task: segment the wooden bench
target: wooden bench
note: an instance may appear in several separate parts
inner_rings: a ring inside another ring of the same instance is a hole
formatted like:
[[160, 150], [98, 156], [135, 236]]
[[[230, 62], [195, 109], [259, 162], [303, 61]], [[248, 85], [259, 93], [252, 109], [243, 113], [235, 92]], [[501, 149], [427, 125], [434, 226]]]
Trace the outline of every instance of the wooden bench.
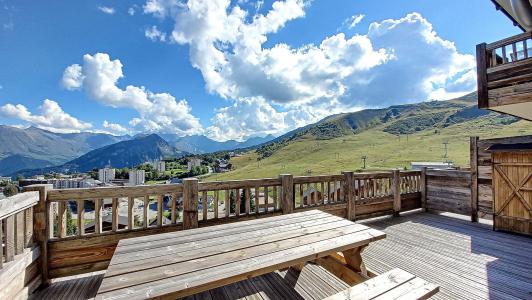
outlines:
[[428, 299], [439, 291], [439, 286], [432, 284], [401, 269], [396, 268], [392, 270], [375, 277], [332, 296], [325, 299], [328, 300], [341, 300], [345, 299], [354, 300], [385, 299]]

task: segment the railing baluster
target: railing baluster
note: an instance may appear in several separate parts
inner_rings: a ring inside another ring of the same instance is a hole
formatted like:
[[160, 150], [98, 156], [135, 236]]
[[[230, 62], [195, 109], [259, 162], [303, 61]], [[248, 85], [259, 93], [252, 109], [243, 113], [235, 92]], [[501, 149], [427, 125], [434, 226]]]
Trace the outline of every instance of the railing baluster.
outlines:
[[269, 211], [269, 188], [270, 187], [266, 186], [264, 188], [264, 199], [265, 213], [268, 213]]
[[208, 219], [208, 215], [207, 198], [207, 191], [203, 191], [202, 194], [201, 198], [202, 204], [202, 220], [204, 220], [204, 221]]
[[507, 62], [506, 51], [506, 46], [503, 46], [502, 49], [503, 62], [505, 65], [508, 61]]
[[101, 214], [103, 204], [103, 200], [102, 198], [98, 198], [96, 199], [95, 200], [95, 215], [94, 219], [95, 225], [95, 233], [97, 234], [101, 234], [103, 230], [102, 225], [102, 212]]
[[67, 210], [67, 202], [63, 201], [59, 201], [61, 202], [58, 202], [58, 216], [57, 231], [57, 235], [59, 238], [63, 238], [67, 236], [66, 212]]
[[112, 220], [112, 231], [115, 232], [118, 230], [118, 198], [112, 198], [112, 216], [111, 214]]
[[5, 254], [6, 262], [10, 262], [14, 259], [15, 249], [15, 217], [13, 215], [6, 217], [4, 221], [5, 223]]
[[78, 232], [78, 236], [81, 236], [85, 234], [84, 217], [85, 210], [84, 205], [84, 200], [77, 200], [77, 222]]
[[251, 208], [250, 195], [251, 193], [250, 188], [245, 188], [245, 211], [246, 209], [245, 214], [248, 215], [251, 213]]
[[165, 196], [160, 194], [158, 195], [157, 196], [157, 224], [160, 228], [163, 224], [163, 196]]
[[[24, 210], [25, 218], [25, 247], [31, 247], [33, 244], [33, 207], [30, 207]], [[1, 231], [0, 230], [0, 240], [2, 236]], [[0, 253], [0, 260], [2, 256]], [[0, 222], [0, 226], [1, 228], [1, 224]], [[1, 249], [1, 244], [0, 247]]]
[[527, 44], [527, 40], [525, 40], [527, 39], [523, 40], [523, 45], [524, 59], [527, 59], [528, 57], [528, 51]]
[[516, 43], [512, 43], [512, 45], [513, 57], [512, 62], [514, 62], [518, 60], [517, 54]]
[[306, 203], [304, 203], [304, 199], [303, 184], [299, 184], [299, 188], [300, 200], [300, 205], [298, 206], [302, 207], [306, 206]]
[[236, 189], [235, 198], [235, 213], [237, 217], [240, 216], [240, 203], [241, 199], [240, 194], [240, 189]]
[[149, 204], [150, 198], [149, 200], [149, 195], [145, 195], [143, 201], [143, 228], [148, 228], [149, 224]]
[[257, 184], [257, 186], [255, 186], [255, 195], [254, 199], [255, 207], [255, 214], [259, 214], [260, 212], [260, 201], [259, 203], [260, 195], [260, 188]]
[[228, 218], [231, 216], [231, 210], [230, 201], [229, 196], [230, 198], [229, 190], [225, 190], [225, 217]]
[[128, 229], [131, 230], [134, 228], [134, 220], [133, 211], [134, 201], [134, 197], [128, 197], [128, 217], [127, 215], [128, 221]]
[[219, 190], [216, 190], [214, 193], [214, 218], [217, 219], [219, 218]]
[[325, 204], [324, 198], [325, 190], [325, 185], [323, 181], [320, 182], [321, 187], [320, 202], [320, 204]]
[[24, 216], [23, 212], [19, 212], [15, 214], [15, 254], [20, 254], [23, 252], [24, 246]]
[[170, 197], [172, 197], [171, 208], [171, 222], [172, 224], [176, 224], [177, 222], [177, 201], [178, 195], [179, 194], [175, 193]]
[[274, 205], [274, 211], [278, 210], [280, 207], [279, 199], [278, 195], [278, 191], [277, 186], [273, 186], [272, 189]]

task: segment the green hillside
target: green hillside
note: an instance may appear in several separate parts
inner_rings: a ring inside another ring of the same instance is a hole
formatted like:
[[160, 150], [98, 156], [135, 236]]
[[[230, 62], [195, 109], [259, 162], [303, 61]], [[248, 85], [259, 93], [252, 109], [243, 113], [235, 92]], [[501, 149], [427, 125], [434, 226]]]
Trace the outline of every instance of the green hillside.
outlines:
[[[301, 175], [338, 173], [344, 170], [358, 170], [362, 168], [362, 156], [367, 156], [367, 169], [372, 170], [398, 168], [409, 168], [412, 161], [435, 161], [452, 160], [456, 166], [469, 166], [469, 136], [476, 135], [486, 138], [532, 134], [532, 122], [520, 121], [514, 118], [477, 109], [471, 100], [474, 96], [469, 95], [463, 99], [398, 106], [377, 110], [369, 110], [329, 117], [303, 130], [298, 130], [273, 143], [269, 143], [231, 160], [236, 170], [223, 174], [213, 174], [206, 180], [222, 180], [252, 178], [274, 177], [282, 173]], [[444, 158], [444, 142], [448, 142], [447, 158]]]

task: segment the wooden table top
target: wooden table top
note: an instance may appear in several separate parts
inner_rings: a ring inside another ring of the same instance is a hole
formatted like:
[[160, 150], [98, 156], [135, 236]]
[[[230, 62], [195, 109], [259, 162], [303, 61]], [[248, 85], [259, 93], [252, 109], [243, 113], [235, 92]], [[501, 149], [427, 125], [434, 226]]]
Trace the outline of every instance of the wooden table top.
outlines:
[[194, 294], [231, 283], [272, 272], [276, 270], [316, 259], [333, 253], [363, 246], [385, 237], [385, 233], [318, 210], [312, 210], [303, 212], [207, 227], [121, 240], [118, 245], [97, 294], [97, 299], [117, 299], [176, 298]]

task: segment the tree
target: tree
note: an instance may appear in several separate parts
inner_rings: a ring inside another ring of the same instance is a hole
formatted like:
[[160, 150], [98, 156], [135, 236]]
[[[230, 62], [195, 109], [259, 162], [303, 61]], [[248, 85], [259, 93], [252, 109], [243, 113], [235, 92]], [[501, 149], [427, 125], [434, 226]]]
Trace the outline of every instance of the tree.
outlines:
[[14, 195], [18, 194], [18, 189], [16, 185], [12, 184], [7, 184], [4, 188], [3, 193], [6, 197], [10, 197]]
[[[240, 197], [240, 210], [241, 212], [245, 212], [246, 206], [246, 198], [245, 194], [246, 194], [245, 190], [242, 190]], [[250, 212], [256, 211], [255, 210], [255, 197], [250, 191]]]
[[25, 178], [22, 174], [18, 174], [16, 177], [16, 181], [19, 181], [25, 179]]

